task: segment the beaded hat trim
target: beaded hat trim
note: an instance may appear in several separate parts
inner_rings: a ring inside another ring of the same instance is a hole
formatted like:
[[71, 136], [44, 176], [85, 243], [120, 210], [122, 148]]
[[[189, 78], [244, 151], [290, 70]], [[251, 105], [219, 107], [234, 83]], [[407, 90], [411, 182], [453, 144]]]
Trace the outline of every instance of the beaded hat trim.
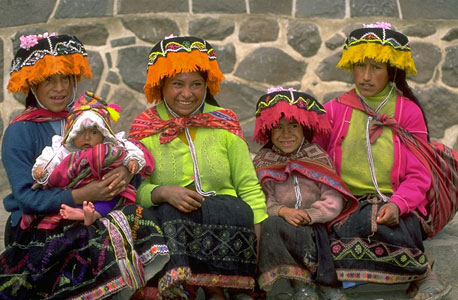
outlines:
[[386, 23], [380, 23], [389, 25], [387, 26], [376, 27], [379, 23], [375, 24], [366, 25], [367, 27], [357, 29], [351, 32], [345, 43], [342, 56], [337, 66], [345, 70], [352, 71], [354, 63], [363, 62], [366, 58], [373, 59], [378, 62], [387, 63], [394, 67], [404, 70], [408, 74], [416, 74], [417, 71], [411, 53], [410, 43], [406, 35], [390, 29], [392, 24]]
[[256, 106], [256, 122], [254, 132], [253, 139], [260, 144], [266, 144], [270, 139], [270, 135], [272, 128], [276, 126], [282, 117], [290, 121], [295, 119], [301, 126], [310, 128], [314, 133], [315, 137], [331, 133], [331, 129], [324, 107], [312, 96], [306, 93], [297, 91], [293, 89], [286, 90], [281, 88], [279, 89], [269, 89], [268, 93], [260, 97]]
[[35, 41], [32, 45], [25, 45], [18, 50], [11, 64], [10, 77], [8, 84], [8, 90], [13, 93], [20, 92], [28, 93], [31, 87], [46, 79], [46, 78], [55, 74], [70, 75], [75, 75], [78, 81], [83, 76], [89, 78], [93, 78], [87, 57], [87, 53], [83, 45], [75, 36], [69, 35], [56, 35], [54, 36], [47, 36]]
[[148, 103], [157, 103], [162, 101], [161, 85], [164, 78], [172, 77], [180, 73], [200, 71], [206, 72], [206, 84], [213, 96], [219, 92], [221, 80], [224, 80], [224, 76], [220, 70], [217, 61], [215, 52], [212, 46], [206, 41], [195, 37], [188, 36], [184, 37], [170, 37], [161, 41], [153, 47], [149, 54], [147, 78], [144, 87], [144, 92], [147, 99]]

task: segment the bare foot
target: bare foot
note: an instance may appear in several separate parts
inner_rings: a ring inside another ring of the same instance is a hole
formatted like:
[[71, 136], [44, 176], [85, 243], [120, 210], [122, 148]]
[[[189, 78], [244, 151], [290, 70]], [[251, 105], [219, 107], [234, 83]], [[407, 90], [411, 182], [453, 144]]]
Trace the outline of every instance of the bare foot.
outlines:
[[101, 215], [97, 212], [96, 212], [94, 208], [94, 204], [91, 202], [84, 201], [83, 203], [84, 223], [87, 226], [92, 225], [97, 219], [101, 217]]
[[84, 214], [82, 209], [80, 208], [76, 208], [63, 204], [61, 205], [60, 214], [63, 219], [75, 220], [79, 220], [80, 221], [84, 220]]

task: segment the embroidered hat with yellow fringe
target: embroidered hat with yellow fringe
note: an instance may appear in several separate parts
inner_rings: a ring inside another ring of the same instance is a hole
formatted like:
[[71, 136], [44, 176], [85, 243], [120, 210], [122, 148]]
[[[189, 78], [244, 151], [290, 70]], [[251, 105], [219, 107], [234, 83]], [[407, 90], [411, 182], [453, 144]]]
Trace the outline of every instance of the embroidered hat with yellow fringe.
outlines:
[[220, 70], [217, 61], [215, 52], [212, 46], [206, 41], [202, 39], [190, 36], [180, 37], [170, 36], [161, 41], [153, 47], [149, 54], [147, 78], [144, 87], [144, 92], [148, 102], [156, 104], [162, 101], [162, 95], [161, 86], [164, 78], [172, 77], [180, 73], [200, 71], [207, 73], [206, 84], [213, 96], [219, 92], [221, 80], [224, 80], [224, 76]]
[[66, 119], [64, 138], [62, 142], [69, 150], [74, 151], [79, 150], [74, 147], [73, 140], [74, 138], [85, 129], [94, 127], [98, 129], [102, 134], [105, 137], [104, 142], [118, 143], [116, 137], [111, 127], [111, 121], [118, 122], [120, 115], [120, 106], [115, 104], [108, 104], [98, 96], [90, 92], [87, 91], [77, 99], [70, 111]]
[[88, 60], [86, 51], [82, 43], [74, 35], [60, 35], [44, 33], [46, 34], [23, 36], [20, 37], [21, 42], [20, 47], [15, 56], [11, 64], [10, 77], [7, 88], [12, 93], [24, 92], [26, 94], [29, 92], [30, 88], [46, 79], [46, 78], [56, 74], [69, 75], [75, 75], [78, 81], [84, 76], [88, 78], [93, 78]]
[[272, 128], [277, 125], [282, 117], [290, 121], [293, 119], [303, 127], [307, 127], [311, 129], [315, 136], [323, 136], [331, 133], [331, 128], [324, 107], [312, 96], [306, 93], [297, 91], [293, 89], [280, 88], [269, 88], [267, 94], [261, 96], [256, 105], [256, 120], [253, 138], [258, 144], [265, 144], [269, 142]]
[[381, 63], [387, 63], [392, 66], [405, 71], [406, 74], [416, 74], [417, 71], [411, 53], [410, 43], [406, 35], [391, 29], [391, 24], [384, 22], [378, 22], [374, 24], [365, 24], [363, 28], [356, 29], [350, 33], [345, 43], [342, 55], [337, 67], [345, 70], [352, 71], [354, 64], [362, 62], [367, 58], [372, 59]]

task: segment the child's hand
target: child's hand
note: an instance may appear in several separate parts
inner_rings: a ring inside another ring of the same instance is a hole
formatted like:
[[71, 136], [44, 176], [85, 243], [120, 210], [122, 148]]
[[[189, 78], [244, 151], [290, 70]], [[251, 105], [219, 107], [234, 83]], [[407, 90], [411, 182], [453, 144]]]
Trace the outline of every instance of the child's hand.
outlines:
[[45, 173], [42, 167], [38, 167], [34, 170], [33, 175], [33, 177], [37, 179], [42, 179], [45, 175]]
[[388, 202], [381, 207], [377, 214], [376, 223], [381, 224], [389, 226], [394, 226], [399, 224], [399, 210], [398, 206], [394, 203], [392, 202]]
[[294, 208], [282, 207], [279, 211], [278, 215], [283, 218], [290, 224], [296, 227], [300, 226], [301, 225], [306, 225], [310, 223], [311, 219], [307, 212], [303, 210], [298, 210]]
[[132, 159], [128, 161], [128, 169], [131, 174], [136, 174], [139, 168], [139, 165], [137, 161]]

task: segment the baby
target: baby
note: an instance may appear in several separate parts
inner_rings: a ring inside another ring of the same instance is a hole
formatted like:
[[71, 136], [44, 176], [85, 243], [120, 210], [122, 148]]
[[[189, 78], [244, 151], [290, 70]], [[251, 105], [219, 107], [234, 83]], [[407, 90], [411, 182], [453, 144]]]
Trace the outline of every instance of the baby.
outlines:
[[[56, 186], [66, 188], [76, 188], [95, 180], [101, 179], [104, 174], [121, 165], [125, 165], [131, 174], [136, 174], [140, 171], [145, 175], [150, 174], [153, 168], [153, 161], [150, 152], [145, 153], [133, 143], [124, 138], [124, 131], [114, 135], [110, 125], [110, 120], [118, 121], [120, 108], [115, 105], [108, 105], [100, 98], [86, 91], [76, 102], [70, 111], [66, 121], [64, 136], [54, 135], [52, 141], [52, 146], [45, 148], [37, 159], [32, 169], [32, 176], [39, 185], [34, 185], [34, 189], [40, 185], [44, 188]], [[95, 203], [84, 201], [82, 207], [72, 207], [65, 204], [61, 205], [60, 214], [62, 218], [73, 220], [83, 220], [85, 225], [90, 225], [116, 207], [119, 201], [123, 199], [122, 204], [135, 203], [135, 188], [129, 184], [126, 190], [121, 193], [121, 199], [117, 198], [107, 202], [99, 201]]]

